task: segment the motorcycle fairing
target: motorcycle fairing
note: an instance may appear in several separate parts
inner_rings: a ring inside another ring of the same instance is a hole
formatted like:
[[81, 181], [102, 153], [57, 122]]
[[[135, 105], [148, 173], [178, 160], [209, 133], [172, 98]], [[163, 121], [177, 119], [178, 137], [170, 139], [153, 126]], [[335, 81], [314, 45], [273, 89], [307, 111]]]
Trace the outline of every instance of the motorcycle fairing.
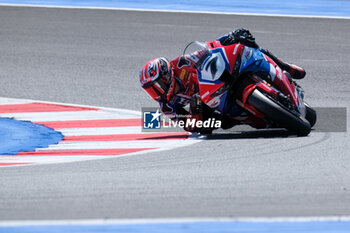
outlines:
[[216, 48], [218, 49], [213, 49], [211, 53], [206, 57], [201, 65], [198, 70], [198, 81], [202, 83], [209, 84], [219, 84], [223, 82], [219, 80], [225, 69], [230, 71], [230, 68], [228, 60], [224, 49], [222, 48]]
[[222, 46], [218, 41], [207, 42], [209, 52], [205, 53], [207, 57], [203, 58], [201, 65], [197, 68], [198, 76], [198, 82], [202, 101], [210, 107], [219, 111], [223, 114], [232, 116], [233, 117], [238, 114], [243, 108], [247, 110], [255, 116], [261, 119], [265, 117], [244, 100], [238, 103], [230, 98], [228, 91], [219, 91], [224, 88], [227, 81], [223, 82], [223, 78], [225, 70], [229, 72], [229, 78], [234, 78], [233, 72], [240, 74], [244, 73], [253, 75], [257, 73], [257, 77], [261, 77], [249, 88], [242, 92], [245, 100], [256, 88], [277, 99], [279, 94], [282, 93], [290, 98], [296, 108], [295, 110], [300, 113], [300, 109], [303, 105], [303, 99], [300, 93], [273, 60], [265, 55], [260, 50], [239, 44], [235, 44], [227, 46]]

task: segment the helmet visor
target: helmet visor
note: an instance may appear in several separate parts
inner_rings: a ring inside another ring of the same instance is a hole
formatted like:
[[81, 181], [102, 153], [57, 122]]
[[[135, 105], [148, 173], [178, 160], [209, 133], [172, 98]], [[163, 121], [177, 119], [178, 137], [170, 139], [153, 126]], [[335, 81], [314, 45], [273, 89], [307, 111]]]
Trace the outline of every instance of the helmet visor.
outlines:
[[148, 83], [145, 85], [143, 85], [144, 90], [154, 99], [159, 102], [161, 100], [166, 97], [167, 92], [169, 88], [170, 83], [166, 83], [168, 79], [161, 77], [163, 78], [158, 78], [158, 79], [150, 83]]

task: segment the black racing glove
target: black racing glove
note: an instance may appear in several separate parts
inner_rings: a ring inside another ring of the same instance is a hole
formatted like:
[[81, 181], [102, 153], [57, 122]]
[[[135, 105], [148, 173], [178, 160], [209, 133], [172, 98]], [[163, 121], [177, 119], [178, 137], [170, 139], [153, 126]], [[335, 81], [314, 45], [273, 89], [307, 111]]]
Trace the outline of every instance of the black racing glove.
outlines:
[[240, 28], [230, 33], [231, 36], [237, 41], [239, 41], [253, 43], [255, 42], [255, 38], [253, 36], [250, 32], [250, 31], [243, 28]]
[[255, 41], [255, 39], [248, 29], [241, 28], [239, 29], [238, 29], [229, 33], [228, 38], [224, 41], [221, 43], [224, 45], [229, 45], [235, 43], [240, 43], [250, 47], [257, 48], [259, 47]]

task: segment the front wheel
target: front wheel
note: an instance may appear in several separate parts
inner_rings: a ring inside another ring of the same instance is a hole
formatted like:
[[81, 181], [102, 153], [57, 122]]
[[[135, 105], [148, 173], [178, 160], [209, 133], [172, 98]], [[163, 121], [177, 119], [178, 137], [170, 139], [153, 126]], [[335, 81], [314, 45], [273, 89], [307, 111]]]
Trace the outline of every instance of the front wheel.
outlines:
[[247, 103], [251, 105], [264, 115], [269, 119], [276, 123], [280, 126], [294, 132], [300, 136], [306, 136], [310, 133], [311, 129], [310, 123], [307, 120], [292, 113], [273, 99], [266, 96], [258, 90], [256, 88], [250, 95], [247, 100]]
[[306, 109], [306, 113], [305, 117], [309, 122], [312, 128], [314, 126], [317, 120], [317, 115], [316, 111], [312, 108], [306, 103], [304, 103]]

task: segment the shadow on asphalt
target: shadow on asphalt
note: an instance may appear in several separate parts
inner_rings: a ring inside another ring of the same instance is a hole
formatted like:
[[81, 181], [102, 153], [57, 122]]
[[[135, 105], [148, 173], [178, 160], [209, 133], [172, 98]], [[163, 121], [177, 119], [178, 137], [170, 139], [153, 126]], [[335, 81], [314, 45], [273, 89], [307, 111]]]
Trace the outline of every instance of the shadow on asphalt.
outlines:
[[223, 140], [228, 139], [226, 140], [235, 139], [248, 139], [269, 138], [279, 138], [294, 137], [298, 137], [295, 133], [287, 131], [288, 130], [278, 129], [268, 129], [264, 130], [246, 131], [237, 131], [224, 133], [220, 132], [215, 132], [214, 130], [213, 134], [207, 135], [206, 136], [206, 140]]

